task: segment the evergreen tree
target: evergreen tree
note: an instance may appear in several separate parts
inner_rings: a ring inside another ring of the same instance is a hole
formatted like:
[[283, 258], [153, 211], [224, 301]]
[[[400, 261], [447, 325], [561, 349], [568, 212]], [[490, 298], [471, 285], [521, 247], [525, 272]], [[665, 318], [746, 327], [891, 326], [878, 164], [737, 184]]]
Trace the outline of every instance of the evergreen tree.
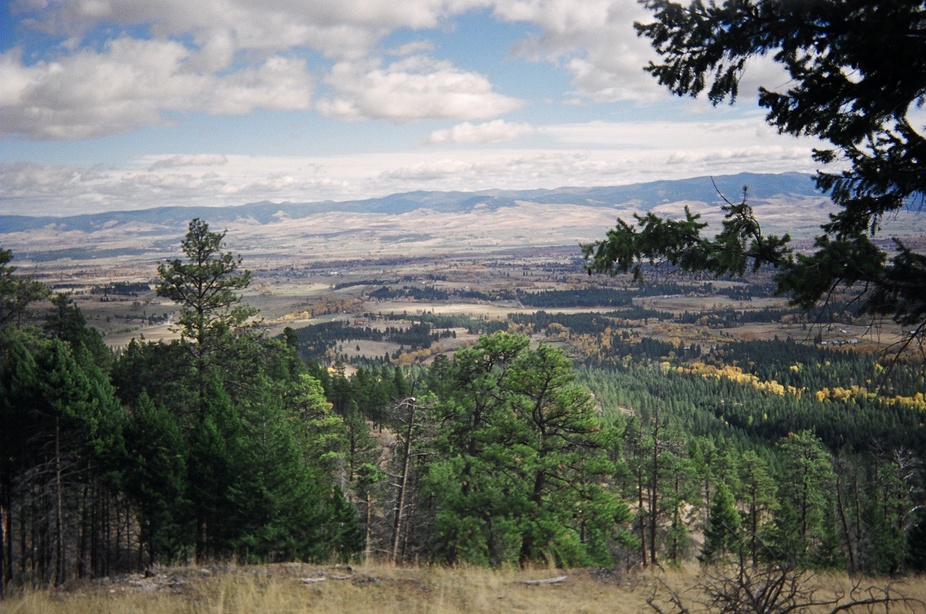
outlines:
[[776, 545], [786, 559], [798, 561], [803, 564], [817, 564], [832, 565], [834, 556], [835, 524], [832, 512], [834, 477], [831, 456], [817, 437], [810, 431], [792, 433], [778, 444], [784, 464], [779, 480], [779, 496], [780, 506], [776, 521]]
[[196, 218], [189, 223], [189, 230], [181, 244], [186, 260], [176, 259], [158, 265], [160, 281], [156, 289], [158, 296], [167, 298], [181, 305], [178, 325], [185, 348], [189, 350], [194, 358], [199, 382], [199, 404], [202, 411], [207, 386], [216, 361], [229, 361], [229, 337], [243, 326], [257, 311], [241, 304], [240, 291], [249, 287], [251, 275], [249, 270], [240, 271], [241, 259], [224, 250], [224, 233], [211, 232], [206, 222]]
[[876, 454], [871, 486], [866, 489], [867, 499], [867, 542], [866, 571], [882, 574], [896, 574], [904, 562], [907, 532], [911, 514], [916, 508], [915, 498], [918, 493], [920, 460], [908, 450], [897, 449], [886, 453]]
[[737, 99], [741, 79], [752, 57], [769, 57], [788, 72], [790, 79], [785, 92], [778, 82], [766, 84], [758, 92], [758, 103], [769, 111], [765, 120], [784, 134], [815, 136], [831, 146], [813, 153], [819, 163], [845, 162], [844, 171], [818, 173], [817, 184], [840, 208], [816, 239], [812, 255], [794, 253], [789, 246], [790, 237], [766, 236], [746, 201], [728, 203], [722, 231], [713, 239], [701, 237], [705, 224], [688, 211], [682, 220], [664, 220], [652, 213], [637, 218], [636, 227], [621, 220], [603, 241], [583, 247], [589, 270], [602, 272], [633, 271], [639, 275], [641, 261], [663, 258], [686, 270], [736, 275], [769, 264], [781, 268], [776, 287], [805, 309], [829, 297], [837, 287], [852, 287], [868, 311], [912, 327], [920, 340], [926, 318], [926, 258], [919, 247], [894, 238], [889, 249], [874, 239], [881, 233], [883, 217], [922, 200], [926, 185], [923, 161], [926, 139], [912, 112], [926, 101], [926, 37], [922, 36], [926, 10], [921, 0], [895, 0], [891, 2], [769, 2], [758, 0], [681, 4], [668, 0], [643, 0], [655, 19], [635, 25], [639, 33], [649, 39], [661, 59], [645, 69], [676, 95], [697, 96], [705, 92], [712, 103]]
[[432, 414], [436, 424], [435, 461], [430, 464], [427, 482], [436, 506], [436, 531], [447, 559], [496, 564], [516, 561], [523, 564], [552, 556], [558, 564], [591, 563], [589, 542], [601, 543], [616, 533], [629, 514], [625, 506], [599, 486], [606, 475], [614, 474], [599, 436], [601, 425], [588, 393], [576, 384], [573, 370], [561, 352], [543, 344], [532, 351], [527, 337], [498, 333], [457, 354], [452, 363], [436, 362], [430, 375], [437, 401]]
[[753, 564], [757, 564], [759, 560], [759, 546], [767, 540], [766, 529], [777, 506], [775, 481], [770, 474], [766, 462], [753, 450], [748, 450], [743, 453], [740, 464], [740, 500], [745, 503], [744, 527], [746, 545]]
[[[123, 414], [108, 380], [82, 345], [76, 356], [68, 344], [58, 339], [43, 340], [26, 333], [7, 334], [2, 372], [3, 413], [0, 425], [0, 440], [4, 448], [2, 504], [10, 504], [13, 491], [20, 493], [20, 513], [15, 525], [9, 514], [5, 518], [4, 572], [7, 581], [13, 578], [13, 540], [18, 536], [21, 580], [27, 580], [25, 561], [31, 559], [32, 581], [59, 585], [73, 575], [89, 575], [109, 568], [105, 547], [99, 543], [99, 528], [92, 510], [119, 486], [121, 462], [124, 457]], [[27, 544], [26, 535], [35, 536]]]
[[649, 528], [650, 522], [647, 504], [647, 489], [648, 477], [651, 473], [650, 460], [652, 456], [651, 451], [653, 444], [652, 439], [637, 416], [633, 416], [627, 423], [623, 432], [622, 448], [624, 455], [624, 460], [632, 480], [630, 495], [635, 504], [636, 512], [633, 524], [639, 550], [638, 557], [640, 562], [645, 568], [648, 560]]
[[107, 374], [110, 370], [113, 362], [112, 351], [107, 347], [100, 332], [95, 329], [88, 327], [83, 313], [68, 295], [58, 294], [51, 298], [52, 309], [46, 317], [43, 327], [46, 334], [62, 340], [70, 344], [73, 350], [77, 352], [80, 346], [84, 346], [93, 358], [94, 363]]
[[905, 562], [910, 570], [916, 573], [921, 573], [926, 571], [926, 514], [921, 510], [911, 519], [912, 523], [907, 535], [907, 550]]
[[193, 544], [193, 530], [188, 498], [187, 447], [179, 426], [173, 416], [161, 406], [156, 406], [144, 390], [138, 400], [137, 408], [131, 412], [126, 429], [126, 443], [128, 458], [125, 487], [137, 508], [141, 532], [140, 538], [147, 547], [149, 561], [171, 563], [183, 559]]
[[721, 561], [729, 554], [737, 554], [740, 550], [740, 515], [735, 506], [735, 500], [729, 487], [724, 483], [720, 481], [715, 492], [709, 513], [707, 526], [705, 530], [705, 541], [701, 553], [701, 559], [709, 563]]
[[23, 325], [30, 305], [49, 296], [50, 292], [47, 287], [30, 276], [24, 277], [15, 273], [16, 267], [10, 264], [13, 259], [12, 251], [0, 248], [0, 332]]
[[[147, 392], [153, 401], [166, 407], [181, 427], [188, 448], [186, 486], [196, 557], [209, 558], [237, 555], [259, 560], [322, 558], [331, 554], [346, 555], [362, 548], [362, 536], [352, 508], [335, 482], [343, 469], [346, 436], [342, 419], [331, 411], [320, 382], [311, 376], [298, 358], [292, 333], [279, 342], [247, 334], [246, 321], [257, 312], [241, 304], [239, 292], [249, 286], [250, 272], [240, 270], [241, 260], [224, 251], [224, 233], [211, 233], [206, 223], [194, 218], [181, 246], [187, 260], [174, 260], [160, 265], [158, 294], [179, 302], [181, 341], [169, 344], [130, 344], [118, 362], [113, 374], [125, 399], [133, 404]], [[132, 376], [139, 370], [149, 375], [141, 382]]]
[[688, 554], [690, 533], [689, 526], [691, 522], [688, 516], [689, 509], [701, 503], [695, 466], [691, 459], [682, 453], [682, 447], [674, 445], [675, 449], [664, 455], [665, 465], [660, 510], [667, 519], [664, 539], [666, 555], [674, 565], [680, 565]]
[[195, 552], [197, 560], [227, 556], [234, 553], [234, 541], [240, 534], [242, 520], [247, 522], [246, 511], [239, 508], [236, 496], [243, 492], [243, 483], [250, 474], [245, 451], [243, 424], [218, 378], [212, 377], [207, 387], [199, 420], [192, 431], [189, 446], [190, 459], [188, 463], [187, 495], [191, 501], [195, 530]]

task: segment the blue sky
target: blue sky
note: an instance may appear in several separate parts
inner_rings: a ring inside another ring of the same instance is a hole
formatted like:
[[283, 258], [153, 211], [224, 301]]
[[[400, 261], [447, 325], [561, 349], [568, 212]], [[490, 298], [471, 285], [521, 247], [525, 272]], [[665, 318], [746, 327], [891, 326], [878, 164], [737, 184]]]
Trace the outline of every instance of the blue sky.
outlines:
[[649, 15], [633, 0], [166, 0], [3, 0], [0, 16], [0, 205], [5, 214], [56, 215], [176, 205], [236, 205], [254, 201], [303, 202], [374, 197], [403, 191], [550, 188], [567, 185], [603, 185], [740, 172], [814, 171], [810, 141], [781, 136], [766, 125], [754, 99], [757, 86], [787, 87], [787, 77], [767, 59], [751, 62], [736, 105], [713, 107], [702, 100], [677, 99], [664, 91], [641, 69], [653, 55], [646, 42], [635, 35], [631, 24]]

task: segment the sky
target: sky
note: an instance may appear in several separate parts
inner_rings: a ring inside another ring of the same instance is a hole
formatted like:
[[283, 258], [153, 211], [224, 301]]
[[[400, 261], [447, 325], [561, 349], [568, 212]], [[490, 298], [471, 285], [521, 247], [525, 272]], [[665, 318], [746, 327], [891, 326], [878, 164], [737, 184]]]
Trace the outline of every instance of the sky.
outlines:
[[263, 201], [306, 202], [371, 198], [415, 190], [479, 190], [611, 185], [742, 172], [813, 172], [812, 141], [777, 134], [756, 104], [757, 87], [786, 88], [787, 76], [767, 58], [750, 62], [735, 105], [679, 98], [662, 89], [642, 68], [655, 57], [646, 40], [637, 37], [631, 24], [651, 18], [634, 0], [113, 0], [0, 0], [0, 210], [6, 215], [66, 215], [181, 205], [224, 206]]

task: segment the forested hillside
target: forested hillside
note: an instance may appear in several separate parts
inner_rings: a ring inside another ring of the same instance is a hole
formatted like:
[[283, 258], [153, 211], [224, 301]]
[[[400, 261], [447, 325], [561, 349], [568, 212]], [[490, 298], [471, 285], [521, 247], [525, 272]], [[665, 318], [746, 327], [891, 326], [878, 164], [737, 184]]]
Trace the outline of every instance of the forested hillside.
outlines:
[[[252, 276], [204, 221], [192, 220], [178, 256], [159, 265], [157, 294], [180, 305], [179, 340], [154, 342], [140, 338], [114, 355], [71, 300], [16, 272], [10, 251], [2, 251], [2, 417], [2, 575], [5, 585], [55, 584], [163, 563], [236, 559], [253, 562], [381, 559], [455, 564], [631, 567], [698, 559], [706, 563], [787, 561], [793, 565], [886, 575], [926, 569], [926, 548], [922, 456], [926, 441], [923, 363], [782, 340], [687, 345], [641, 336], [640, 320], [683, 317], [640, 308], [621, 292], [518, 294], [521, 303], [598, 305], [614, 312], [515, 315], [505, 321], [421, 313], [379, 330], [332, 325], [288, 330], [277, 338], [261, 333], [258, 313], [240, 300]], [[427, 348], [458, 330], [483, 333], [478, 340], [425, 362], [386, 355], [346, 366], [332, 346], [385, 335], [407, 348]]]

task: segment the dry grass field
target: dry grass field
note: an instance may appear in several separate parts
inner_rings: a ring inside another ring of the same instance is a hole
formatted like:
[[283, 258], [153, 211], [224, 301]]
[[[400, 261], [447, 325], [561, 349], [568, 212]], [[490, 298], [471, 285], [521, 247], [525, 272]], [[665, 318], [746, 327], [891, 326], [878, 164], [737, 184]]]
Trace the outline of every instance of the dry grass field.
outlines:
[[[611, 570], [589, 569], [572, 570], [538, 569], [533, 570], [427, 567], [412, 568], [377, 565], [323, 567], [301, 564], [283, 564], [245, 567], [233, 566], [203, 568], [187, 567], [157, 569], [146, 577], [141, 574], [73, 584], [59, 591], [36, 591], [8, 597], [0, 605], [4, 614], [152, 614], [338, 613], [439, 614], [514, 612], [589, 613], [633, 614], [655, 610], [647, 606], [647, 599], [657, 594], [656, 604], [668, 612], [666, 601], [669, 588], [682, 596], [694, 612], [707, 610], [697, 608], [697, 593], [693, 588], [699, 581], [697, 566], [684, 570], [617, 574]], [[847, 578], [836, 576], [815, 576], [816, 595], [821, 599], [852, 588]], [[926, 577], [895, 584], [893, 590], [926, 603]], [[894, 605], [891, 612], [922, 612], [921, 603]], [[829, 612], [831, 607], [805, 610], [809, 612]], [[554, 579], [561, 581], [539, 585], [532, 582]]]

